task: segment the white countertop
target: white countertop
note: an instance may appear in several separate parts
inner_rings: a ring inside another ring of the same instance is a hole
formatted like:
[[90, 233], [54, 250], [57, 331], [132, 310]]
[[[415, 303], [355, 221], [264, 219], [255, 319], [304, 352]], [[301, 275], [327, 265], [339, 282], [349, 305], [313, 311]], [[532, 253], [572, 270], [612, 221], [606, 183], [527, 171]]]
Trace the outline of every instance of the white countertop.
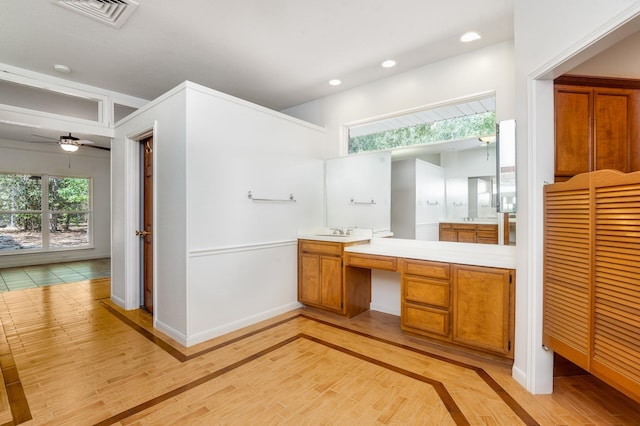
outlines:
[[346, 228], [344, 229], [349, 229], [349, 235], [341, 235], [337, 234], [330, 228], [329, 228], [301, 232], [298, 233], [298, 239], [322, 241], [348, 243], [371, 240], [374, 234], [371, 229]]
[[440, 219], [439, 223], [450, 223], [473, 224], [493, 224], [498, 225], [498, 219], [486, 218], [472, 218], [472, 220], [466, 220], [463, 218], [443, 218], [445, 219]]
[[424, 241], [388, 238], [372, 238], [369, 244], [363, 244], [346, 247], [345, 252], [366, 254], [445, 262], [470, 265], [515, 269], [516, 265], [516, 247], [512, 246], [488, 244], [464, 243], [437, 241]]
[[319, 241], [336, 242], [347, 243], [363, 241], [370, 240], [372, 237], [368, 237], [356, 235], [345, 236], [339, 235], [328, 235], [310, 234], [306, 234], [298, 234], [298, 239], [310, 240]]

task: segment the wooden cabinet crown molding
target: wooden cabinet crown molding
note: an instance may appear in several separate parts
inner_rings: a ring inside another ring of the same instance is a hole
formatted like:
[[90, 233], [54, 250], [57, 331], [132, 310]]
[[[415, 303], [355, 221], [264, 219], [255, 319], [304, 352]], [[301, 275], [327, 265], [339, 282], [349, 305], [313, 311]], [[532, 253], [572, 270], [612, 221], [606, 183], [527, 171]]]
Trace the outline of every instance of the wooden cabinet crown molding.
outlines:
[[626, 89], [640, 89], [640, 80], [636, 79], [600, 77], [572, 75], [562, 75], [554, 80], [554, 84], [558, 85], [586, 86], [593, 87], [615, 88]]

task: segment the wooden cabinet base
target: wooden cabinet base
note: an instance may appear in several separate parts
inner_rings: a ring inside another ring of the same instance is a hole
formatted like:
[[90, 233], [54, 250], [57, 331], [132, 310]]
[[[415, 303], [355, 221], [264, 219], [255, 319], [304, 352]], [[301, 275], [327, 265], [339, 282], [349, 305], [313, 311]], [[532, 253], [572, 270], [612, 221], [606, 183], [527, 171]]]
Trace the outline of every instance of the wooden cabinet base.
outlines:
[[439, 240], [443, 241], [473, 243], [492, 244], [498, 244], [498, 224], [488, 224], [460, 223], [453, 223], [441, 222], [439, 225]]
[[338, 313], [349, 318], [369, 310], [371, 302], [371, 269], [401, 272], [401, 327], [403, 331], [427, 337], [437, 341], [506, 359], [513, 359], [514, 307], [515, 270], [507, 269], [462, 265], [440, 262], [361, 253], [345, 252], [343, 243], [308, 242], [301, 240], [299, 244], [299, 265], [298, 300], [307, 305]]
[[402, 263], [401, 308], [401, 327], [405, 331], [506, 358], [513, 359], [514, 311], [515, 298], [514, 283], [514, 270], [507, 269], [473, 266], [405, 259]]
[[344, 247], [349, 244], [342, 243], [306, 240], [300, 240], [298, 247], [298, 301], [303, 304], [327, 310], [351, 317], [368, 310], [371, 302], [371, 273], [370, 269], [343, 267]]

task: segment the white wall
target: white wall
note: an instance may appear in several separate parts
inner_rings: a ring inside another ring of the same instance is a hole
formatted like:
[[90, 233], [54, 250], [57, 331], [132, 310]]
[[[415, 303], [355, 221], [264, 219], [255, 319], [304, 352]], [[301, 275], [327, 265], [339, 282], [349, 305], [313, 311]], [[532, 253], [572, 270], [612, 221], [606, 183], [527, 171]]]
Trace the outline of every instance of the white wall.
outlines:
[[[139, 243], [134, 234], [139, 219], [138, 158], [135, 139], [143, 131], [154, 129], [154, 236], [155, 288], [154, 321], [156, 327], [188, 346], [300, 306], [297, 301], [297, 233], [300, 229], [321, 227], [324, 222], [323, 146], [324, 130], [293, 118], [192, 83], [185, 82], [124, 120], [116, 128], [113, 175], [114, 179], [113, 223], [114, 241], [112, 299], [131, 310], [140, 304]], [[256, 197], [287, 199], [293, 194], [296, 202], [258, 202], [248, 198], [248, 190]]]
[[513, 43], [505, 42], [442, 61], [391, 77], [301, 105], [284, 110], [283, 112], [327, 128], [327, 140], [326, 159], [346, 154], [345, 147], [336, 142], [344, 139], [343, 128], [345, 124], [455, 99], [489, 91], [496, 91], [496, 110], [497, 120], [513, 118], [515, 113]]
[[[324, 129], [201, 86], [189, 84], [187, 94], [187, 167], [188, 303], [188, 345], [193, 344], [300, 306], [297, 301], [297, 233], [301, 230], [322, 227], [324, 223], [324, 192], [323, 149]], [[296, 202], [254, 202], [247, 197], [250, 190], [255, 197], [287, 200], [292, 193]]]
[[543, 0], [534, 2], [515, 2], [514, 9], [515, 21], [517, 124], [518, 213], [516, 330], [515, 357], [513, 376], [532, 393], [547, 393], [552, 391], [552, 356], [541, 348], [542, 315], [542, 188], [545, 182], [553, 182], [553, 85], [550, 79], [569, 70], [637, 29], [637, 22], [632, 24], [634, 29], [622, 28], [614, 32], [616, 28], [640, 13], [640, 2], [632, 0], [595, 1], [569, 0], [561, 2]]
[[8, 267], [78, 260], [110, 257], [110, 156], [107, 151], [82, 148], [77, 152], [70, 154], [64, 153], [56, 144], [46, 145], [39, 145], [23, 142], [0, 140], [0, 172], [31, 173], [38, 173], [56, 176], [89, 177], [93, 179], [93, 205], [92, 224], [93, 248], [36, 253], [0, 254], [0, 267]]
[[136, 309], [142, 304], [140, 293], [140, 239], [134, 233], [140, 226], [140, 159], [139, 134], [153, 130], [154, 144], [154, 223], [153, 230], [154, 258], [154, 326], [180, 340], [187, 339], [187, 252], [186, 220], [187, 216], [186, 199], [186, 96], [184, 87], [180, 86], [150, 103], [119, 123], [115, 130], [115, 137], [112, 143], [112, 280], [111, 299], [127, 309]]

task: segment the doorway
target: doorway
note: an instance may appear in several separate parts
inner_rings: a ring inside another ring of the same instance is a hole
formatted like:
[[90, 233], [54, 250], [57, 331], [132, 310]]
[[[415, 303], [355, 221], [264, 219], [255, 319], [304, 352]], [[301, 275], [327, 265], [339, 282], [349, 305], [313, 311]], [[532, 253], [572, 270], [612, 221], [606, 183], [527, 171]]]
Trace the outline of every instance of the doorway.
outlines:
[[142, 284], [142, 307], [152, 314], [154, 309], [153, 250], [153, 201], [154, 197], [153, 188], [153, 136], [149, 136], [141, 140], [142, 162], [141, 190], [142, 192], [141, 225], [141, 229], [135, 232], [141, 238], [142, 252], [141, 266]]

